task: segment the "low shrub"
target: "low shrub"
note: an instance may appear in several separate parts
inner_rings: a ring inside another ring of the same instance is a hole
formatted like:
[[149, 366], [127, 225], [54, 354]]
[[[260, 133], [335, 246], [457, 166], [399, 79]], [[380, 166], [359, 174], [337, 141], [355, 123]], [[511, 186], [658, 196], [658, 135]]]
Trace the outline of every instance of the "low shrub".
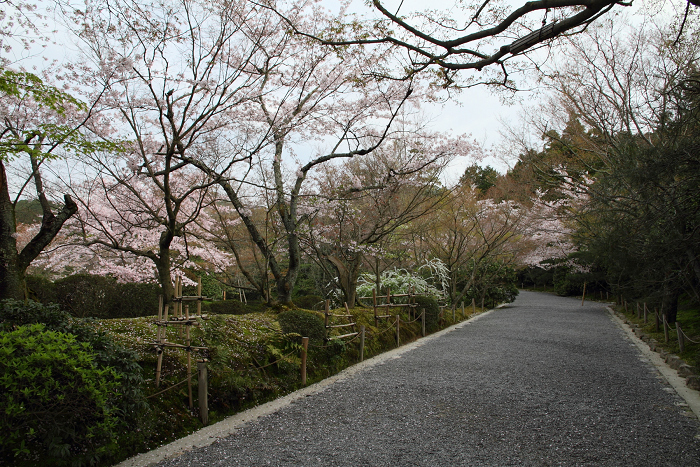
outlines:
[[276, 316], [284, 333], [295, 333], [307, 337], [312, 340], [320, 340], [324, 339], [326, 330], [323, 322], [317, 314], [302, 310], [296, 309], [282, 312]]
[[35, 275], [28, 275], [25, 279], [27, 284], [27, 288], [29, 293], [29, 297], [43, 303], [48, 303], [55, 302], [56, 298], [55, 286], [53, 282], [49, 279], [47, 277]]
[[56, 301], [61, 307], [75, 317], [96, 317], [105, 318], [109, 317], [107, 311], [111, 306], [112, 292], [116, 284], [116, 280], [110, 277], [84, 274], [77, 274], [60, 279], [55, 282]]
[[425, 310], [426, 317], [425, 318], [427, 332], [434, 332], [438, 327], [439, 313], [440, 311], [438, 302], [433, 297], [425, 296], [416, 296], [415, 301], [419, 314], [421, 310]]
[[214, 314], [224, 314], [239, 315], [249, 313], [250, 311], [244, 304], [237, 300], [223, 300], [204, 303], [202, 309], [207, 312]]
[[31, 301], [26, 302], [8, 299], [0, 302], [0, 331], [9, 332], [26, 325], [43, 324], [47, 330], [73, 335], [78, 342], [89, 345], [94, 364], [102, 371], [107, 372], [105, 378], [117, 385], [117, 392], [111, 395], [110, 403], [125, 432], [129, 431], [136, 423], [140, 415], [147, 407], [142, 390], [143, 379], [141, 366], [137, 363], [138, 357], [136, 353], [117, 344], [104, 332], [95, 330], [93, 326], [89, 326], [90, 320], [82, 320], [74, 318], [54, 304], [45, 305]]
[[111, 368], [101, 368], [96, 364], [90, 344], [78, 341], [74, 335], [48, 330], [42, 323], [17, 327], [11, 331], [0, 334], [0, 405], [3, 409], [0, 413], [0, 457], [6, 465], [86, 465], [93, 464], [116, 449], [116, 428], [119, 421], [116, 407], [109, 401], [117, 395], [119, 375]]
[[309, 310], [313, 310], [315, 306], [317, 306], [323, 302], [323, 297], [316, 295], [305, 295], [296, 298], [295, 297], [293, 301], [296, 306], [300, 308]]

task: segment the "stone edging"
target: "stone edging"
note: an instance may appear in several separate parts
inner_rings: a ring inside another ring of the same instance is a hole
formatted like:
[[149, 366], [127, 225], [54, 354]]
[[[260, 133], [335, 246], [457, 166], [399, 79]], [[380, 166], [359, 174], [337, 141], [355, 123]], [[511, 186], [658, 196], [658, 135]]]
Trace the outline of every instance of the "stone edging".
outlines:
[[628, 334], [630, 338], [640, 350], [659, 371], [662, 375], [675, 390], [686, 402], [696, 417], [700, 420], [700, 378], [696, 373], [695, 368], [686, 364], [677, 356], [669, 353], [657, 347], [658, 342], [643, 333], [637, 325], [628, 322], [625, 317], [608, 306], [606, 308], [615, 323]]

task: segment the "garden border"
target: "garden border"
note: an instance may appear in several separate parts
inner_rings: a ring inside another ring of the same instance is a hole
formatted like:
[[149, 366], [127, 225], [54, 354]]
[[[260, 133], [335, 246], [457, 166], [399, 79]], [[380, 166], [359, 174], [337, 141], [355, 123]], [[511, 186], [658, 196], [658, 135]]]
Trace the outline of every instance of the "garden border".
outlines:
[[343, 380], [363, 371], [392, 359], [399, 358], [403, 354], [421, 346], [430, 341], [469, 324], [505, 305], [500, 305], [495, 308], [480, 313], [444, 329], [397, 348], [388, 351], [353, 365], [335, 375], [279, 398], [256, 407], [243, 411], [217, 423], [205, 427], [192, 434], [148, 452], [139, 454], [116, 465], [115, 467], [146, 467], [154, 463], [178, 456], [191, 450], [211, 445], [219, 439], [229, 436], [246, 424], [259, 418], [275, 412], [302, 398], [321, 392], [336, 382]]

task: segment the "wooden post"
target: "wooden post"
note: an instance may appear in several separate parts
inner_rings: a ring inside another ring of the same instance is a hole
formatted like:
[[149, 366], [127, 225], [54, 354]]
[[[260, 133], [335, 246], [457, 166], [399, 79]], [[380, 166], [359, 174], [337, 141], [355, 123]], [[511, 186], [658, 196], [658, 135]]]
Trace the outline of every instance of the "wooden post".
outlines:
[[624, 304], [625, 313], [628, 313], [628, 308], [626, 300], [623, 302]]
[[224, 290], [223, 293], [223, 299], [225, 302], [226, 298], [226, 290]]
[[456, 309], [454, 305], [452, 307], [453, 323], [456, 321]]
[[669, 339], [669, 330], [668, 323], [667, 323], [665, 315], [662, 315], [664, 331], [665, 343], [668, 343]]
[[397, 314], [396, 317], [396, 339], [397, 347], [401, 346], [400, 345], [400, 315]]
[[302, 385], [306, 386], [307, 376], [307, 358], [309, 339], [308, 337], [302, 337], [301, 365], [301, 375]]
[[679, 345], [679, 349], [682, 354], [684, 351], [684, 335], [681, 328], [680, 324], [676, 321], [676, 327]]
[[200, 361], [197, 363], [198, 369], [198, 400], [201, 420], [204, 425], [208, 425], [208, 383], [206, 361]]
[[584, 305], [586, 290], [586, 281], [584, 281], [583, 288], [582, 299], [581, 306], [585, 306]]
[[484, 297], [482, 294], [481, 303], [481, 312], [485, 311], [484, 310]]
[[472, 313], [474, 314], [476, 313], [475, 306], [475, 298], [473, 298], [472, 301]]
[[197, 296], [198, 294], [199, 299], [197, 302], [197, 315], [200, 316], [202, 315], [202, 280], [200, 275], [198, 278]]
[[324, 317], [325, 337], [327, 339], [328, 339], [328, 335], [329, 317], [329, 301], [330, 300], [326, 299], [325, 304]]
[[645, 306], [643, 309], [643, 313], [644, 323], [647, 324], [648, 318], [647, 308]]
[[360, 362], [362, 362], [364, 358], [365, 335], [365, 326], [361, 324], [360, 329]]
[[192, 380], [191, 352], [190, 345], [191, 345], [190, 332], [191, 327], [189, 323], [189, 305], [185, 305], [185, 314], [187, 322], [185, 326], [186, 330], [187, 356], [187, 382], [188, 386], [189, 408], [193, 410]]
[[[162, 344], [165, 340], [165, 333], [167, 328], [162, 326], [163, 308], [163, 295], [159, 295], [159, 302], [158, 315], [157, 334], [156, 339], [158, 343]], [[163, 352], [163, 347], [160, 346], [156, 347], [157, 357], [157, 363], [155, 377], [155, 381], [156, 387], [159, 387], [162, 366]], [[167, 310], [166, 312], [166, 321], [167, 319]]]
[[[660, 328], [660, 323], [658, 310], [656, 308], [654, 309], [655, 315], [655, 328], [656, 332], [659, 332]], [[646, 306], [646, 301], [644, 304], [645, 308]]]
[[377, 306], [377, 298], [376, 294], [377, 292], [376, 288], [372, 290], [373, 298], [373, 305], [374, 315], [375, 327], [378, 327]]
[[426, 324], [425, 309], [422, 309], [421, 317], [422, 325], [422, 336], [425, 337], [426, 335]]
[[464, 320], [466, 318], [465, 311], [464, 301], [461, 302], [462, 319]]

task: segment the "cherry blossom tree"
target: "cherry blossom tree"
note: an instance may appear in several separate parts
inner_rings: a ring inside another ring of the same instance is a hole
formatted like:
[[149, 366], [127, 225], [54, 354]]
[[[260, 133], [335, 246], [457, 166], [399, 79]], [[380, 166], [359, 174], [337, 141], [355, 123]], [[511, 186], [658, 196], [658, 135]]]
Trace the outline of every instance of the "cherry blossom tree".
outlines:
[[[398, 124], [408, 103], [419, 98], [422, 93], [419, 83], [367, 79], [363, 71], [374, 63], [380, 62], [383, 56], [377, 52], [369, 56], [360, 50], [353, 51], [330, 48], [293, 34], [278, 17], [280, 26], [273, 47], [260, 46], [260, 52], [267, 60], [255, 70], [261, 77], [256, 97], [247, 118], [252, 123], [244, 128], [226, 128], [238, 136], [245, 129], [247, 138], [260, 142], [245, 149], [249, 165], [244, 172], [230, 164], [230, 156], [225, 152], [212, 151], [204, 158], [191, 157], [182, 159], [199, 168], [220, 185], [235, 209], [267, 264], [275, 282], [277, 299], [282, 302], [289, 302], [301, 264], [300, 228], [313, 210], [303, 204], [310, 193], [308, 178], [311, 172], [336, 160], [360, 158], [372, 153], [384, 144], [399, 140], [405, 135]], [[300, 15], [294, 19], [304, 23], [309, 28], [320, 31], [331, 24], [330, 20], [318, 10], [313, 16], [306, 16], [301, 9], [291, 12]], [[280, 228], [280, 234], [273, 237], [274, 242], [260, 230], [260, 224], [255, 222], [253, 213], [267, 212], [265, 226]], [[278, 250], [278, 240], [284, 241], [284, 249]]]
[[440, 176], [447, 163], [457, 156], [466, 156], [474, 152], [473, 147], [463, 138], [442, 138], [438, 135], [410, 138], [407, 133], [405, 140], [382, 148], [363, 158], [350, 160], [341, 166], [326, 167], [318, 178], [317, 210], [305, 237], [306, 243], [332, 278], [337, 276], [337, 284], [349, 306], [354, 306], [358, 280], [363, 265], [368, 260], [375, 274], [379, 291], [381, 271], [388, 266], [377, 259], [387, 253], [383, 247], [397, 237], [403, 227], [440, 207], [441, 203], [449, 193], [440, 183]]
[[[151, 259], [155, 263], [166, 301], [172, 297], [171, 250], [176, 239], [186, 240], [186, 230], [201, 212], [208, 187], [216, 181], [201, 171], [192, 171], [188, 161], [224, 153], [229, 168], [250, 157], [261, 144], [249, 130], [251, 105], [258, 96], [260, 75], [256, 70], [265, 64], [266, 57], [258, 52], [276, 32], [275, 25], [259, 7], [248, 1], [218, 2], [191, 1], [163, 2], [146, 0], [141, 2], [116, 1], [106, 4], [89, 0], [81, 8], [67, 9], [65, 14], [82, 43], [83, 59], [75, 64], [73, 77], [90, 89], [108, 89], [99, 99], [100, 118], [113, 122], [109, 129], [95, 125], [91, 128], [106, 141], [123, 141], [125, 157], [112, 159], [107, 154], [92, 158], [86, 162], [98, 182], [86, 191], [98, 190], [109, 199], [115, 192], [124, 197], [122, 206], [132, 205], [132, 212], [122, 213], [120, 219], [110, 219], [120, 225], [113, 234], [110, 225], [101, 223], [99, 211], [92, 209], [89, 198], [81, 200], [89, 215], [83, 220], [102, 233], [102, 237], [88, 241]], [[157, 251], [135, 247], [129, 238], [130, 224], [158, 231]]]

